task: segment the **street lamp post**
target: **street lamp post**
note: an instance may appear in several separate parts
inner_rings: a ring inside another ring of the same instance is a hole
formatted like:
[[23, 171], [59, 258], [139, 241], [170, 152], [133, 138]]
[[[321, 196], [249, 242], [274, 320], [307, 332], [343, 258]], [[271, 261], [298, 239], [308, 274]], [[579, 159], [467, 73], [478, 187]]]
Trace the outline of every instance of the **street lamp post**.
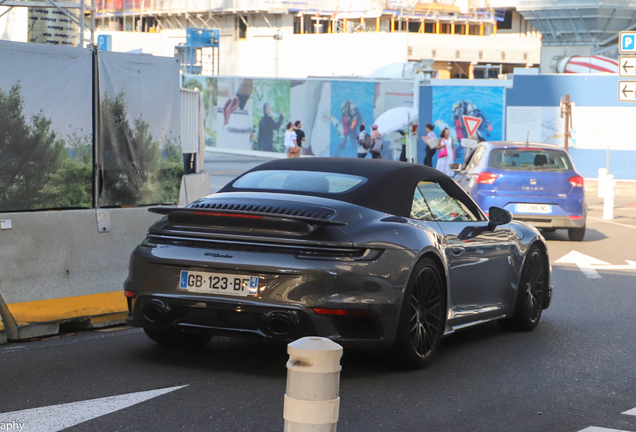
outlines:
[[273, 37], [275, 41], [275, 77], [279, 77], [279, 41], [282, 40], [283, 36], [281, 32], [280, 27], [275, 34], [274, 33]]

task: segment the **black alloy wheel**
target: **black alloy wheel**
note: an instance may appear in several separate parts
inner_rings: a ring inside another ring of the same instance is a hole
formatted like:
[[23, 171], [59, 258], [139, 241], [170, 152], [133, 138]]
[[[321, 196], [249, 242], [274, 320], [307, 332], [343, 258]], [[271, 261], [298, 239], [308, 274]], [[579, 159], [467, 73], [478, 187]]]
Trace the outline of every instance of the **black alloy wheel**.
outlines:
[[423, 258], [416, 266], [406, 291], [399, 326], [397, 343], [401, 356], [402, 363], [409, 368], [422, 368], [429, 362], [436, 352], [444, 332], [446, 309], [446, 293], [439, 270], [433, 261], [428, 258]]
[[547, 277], [546, 260], [542, 251], [534, 245], [529, 252], [523, 269], [518, 290], [514, 313], [510, 319], [504, 319], [499, 321], [503, 326], [514, 330], [525, 331], [533, 330], [539, 322], [542, 313], [544, 300], [547, 290]]

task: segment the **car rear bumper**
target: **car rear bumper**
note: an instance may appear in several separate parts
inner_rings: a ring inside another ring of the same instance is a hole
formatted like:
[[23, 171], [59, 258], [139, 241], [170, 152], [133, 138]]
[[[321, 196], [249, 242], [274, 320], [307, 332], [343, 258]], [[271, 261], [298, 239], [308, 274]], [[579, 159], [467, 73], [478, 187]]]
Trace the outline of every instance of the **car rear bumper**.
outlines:
[[585, 218], [576, 218], [574, 219], [567, 216], [549, 216], [539, 215], [517, 214], [513, 214], [513, 219], [529, 223], [537, 228], [581, 228], [585, 226]]
[[305, 336], [320, 336], [327, 337], [347, 347], [375, 349], [391, 347], [394, 338], [385, 336], [380, 316], [375, 312], [363, 310], [369, 315], [342, 316], [334, 315], [318, 315], [310, 308], [297, 305], [267, 303], [245, 300], [212, 298], [204, 296], [181, 295], [177, 296], [150, 294], [140, 294], [129, 302], [129, 313], [125, 322], [129, 325], [167, 330], [177, 328], [185, 330], [235, 337], [256, 338], [289, 342]]
[[[479, 191], [471, 194], [477, 203], [485, 212], [492, 206], [501, 207], [511, 212], [514, 219], [526, 222], [538, 228], [580, 228], [584, 227], [586, 223], [587, 207], [584, 195], [567, 198], [557, 198], [548, 196], [540, 197], [509, 196], [497, 195], [489, 191]], [[518, 204], [546, 204], [550, 206], [550, 213], [545, 214], [537, 213], [521, 213], [517, 211]]]
[[[176, 246], [138, 246], [131, 258], [128, 278], [123, 288], [135, 297], [128, 298], [128, 323], [132, 325], [167, 329], [174, 327], [223, 334], [290, 341], [299, 337], [316, 335], [329, 338], [343, 345], [374, 349], [392, 346], [396, 334], [402, 302], [403, 289], [408, 279], [408, 267], [402, 264], [412, 260], [411, 252], [404, 250], [385, 250], [381, 257], [372, 261], [357, 262], [299, 259], [292, 254], [233, 250], [226, 254], [214, 254], [205, 249]], [[181, 270], [234, 274], [238, 277], [256, 276], [259, 280], [257, 293], [244, 296], [234, 296], [208, 292], [197, 292], [179, 288]], [[274, 318], [279, 325], [291, 327], [287, 332], [275, 332], [270, 321]], [[324, 314], [333, 310], [344, 311], [339, 314]], [[153, 321], [153, 314], [160, 318]]]

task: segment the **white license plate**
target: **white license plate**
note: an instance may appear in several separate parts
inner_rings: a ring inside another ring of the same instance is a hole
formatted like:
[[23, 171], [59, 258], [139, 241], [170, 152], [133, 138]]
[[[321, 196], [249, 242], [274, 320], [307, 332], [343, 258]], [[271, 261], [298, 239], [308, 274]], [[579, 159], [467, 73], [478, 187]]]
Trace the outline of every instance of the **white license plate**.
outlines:
[[227, 274], [190, 271], [182, 270], [180, 276], [179, 289], [186, 290], [192, 292], [209, 293], [233, 296], [245, 296], [258, 294], [258, 277], [254, 276], [243, 276], [232, 274]]
[[517, 204], [517, 212], [524, 213], [538, 213], [547, 214], [551, 213], [551, 205], [537, 204]]

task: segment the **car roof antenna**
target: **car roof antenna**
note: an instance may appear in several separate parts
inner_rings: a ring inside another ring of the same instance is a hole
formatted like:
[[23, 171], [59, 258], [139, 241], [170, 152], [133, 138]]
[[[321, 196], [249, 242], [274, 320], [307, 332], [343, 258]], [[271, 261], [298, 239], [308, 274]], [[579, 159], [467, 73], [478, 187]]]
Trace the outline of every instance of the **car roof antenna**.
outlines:
[[529, 144], [529, 131], [530, 133], [529, 129], [527, 133], [526, 145], [528, 146]]

